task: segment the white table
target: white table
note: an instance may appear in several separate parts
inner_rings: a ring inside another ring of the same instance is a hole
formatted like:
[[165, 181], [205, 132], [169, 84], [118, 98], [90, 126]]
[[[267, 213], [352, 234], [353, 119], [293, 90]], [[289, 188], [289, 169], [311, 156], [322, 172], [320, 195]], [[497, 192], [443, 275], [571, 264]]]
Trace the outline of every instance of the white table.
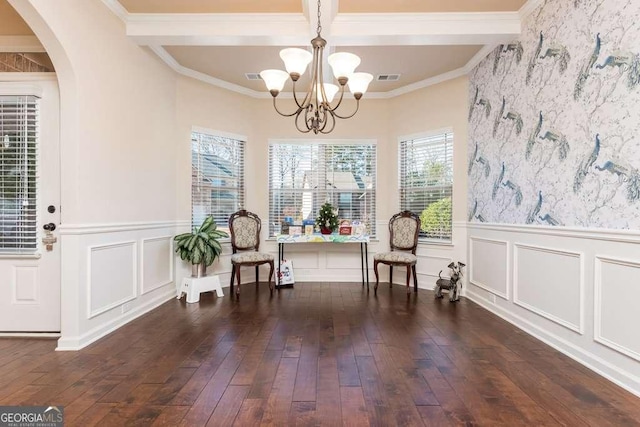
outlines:
[[221, 297], [224, 296], [218, 275], [213, 275], [211, 276], [206, 276], [198, 278], [192, 277], [185, 277], [182, 281], [181, 287], [177, 294], [177, 299], [180, 299], [184, 292], [186, 295], [186, 303], [195, 303], [199, 302], [201, 292], [216, 291], [217, 297]]
[[[275, 237], [278, 244], [279, 253], [278, 260], [278, 273], [283, 259], [284, 261], [284, 244], [330, 243], [333, 244], [360, 244], [362, 280], [362, 284], [364, 287], [366, 277], [367, 289], [369, 284], [368, 265], [368, 244], [370, 240], [369, 235], [340, 235], [335, 233], [326, 235], [316, 233], [308, 235], [306, 234], [286, 235], [279, 235]], [[289, 287], [294, 285], [280, 285], [279, 273], [276, 277], [276, 289], [283, 287]]]

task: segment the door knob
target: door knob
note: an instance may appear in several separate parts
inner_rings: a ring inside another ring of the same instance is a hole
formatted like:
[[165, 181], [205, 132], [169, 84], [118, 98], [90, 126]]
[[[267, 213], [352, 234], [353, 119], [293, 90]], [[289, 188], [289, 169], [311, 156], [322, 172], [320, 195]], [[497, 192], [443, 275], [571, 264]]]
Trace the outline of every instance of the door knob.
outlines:
[[43, 226], [43, 229], [50, 232], [54, 231], [56, 229], [56, 225], [53, 223], [48, 223]]

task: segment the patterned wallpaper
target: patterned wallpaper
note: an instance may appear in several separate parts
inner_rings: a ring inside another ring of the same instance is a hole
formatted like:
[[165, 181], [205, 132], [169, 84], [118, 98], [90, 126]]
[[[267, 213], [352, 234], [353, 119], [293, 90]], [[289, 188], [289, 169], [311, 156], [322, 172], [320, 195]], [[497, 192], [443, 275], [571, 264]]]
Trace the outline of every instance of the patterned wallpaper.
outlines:
[[499, 46], [470, 74], [469, 145], [469, 221], [484, 222], [623, 229], [640, 229], [640, 0], [548, 0], [525, 20], [521, 37], [509, 44]]

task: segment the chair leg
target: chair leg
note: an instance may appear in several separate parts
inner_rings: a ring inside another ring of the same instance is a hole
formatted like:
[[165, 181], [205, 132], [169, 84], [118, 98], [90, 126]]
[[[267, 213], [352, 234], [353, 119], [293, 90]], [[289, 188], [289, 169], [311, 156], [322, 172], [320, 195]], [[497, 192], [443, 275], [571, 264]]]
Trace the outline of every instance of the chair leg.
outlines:
[[376, 293], [378, 288], [379, 282], [378, 263], [378, 262], [376, 259], [374, 262], [374, 272], [376, 277], [376, 281], [374, 289], [374, 290]]
[[274, 262], [272, 261], [268, 264], [270, 265], [269, 280], [269, 287], [272, 292], [274, 288], [274, 286], [272, 280], [274, 269]]
[[407, 294], [410, 294], [410, 288], [411, 270], [411, 266], [409, 265], [407, 265], [406, 282], [406, 288]]
[[391, 288], [393, 284], [393, 267], [394, 266], [390, 265], [390, 276], [389, 280], [390, 286]]
[[416, 266], [415, 263], [412, 267], [413, 276], [414, 280], [414, 292], [417, 293], [418, 291], [418, 286], [416, 270]]
[[237, 272], [236, 274], [237, 278], [237, 282], [236, 295], [239, 295], [240, 293], [241, 279], [241, 267], [239, 264], [237, 267]]
[[259, 285], [259, 266], [255, 266], [256, 285]]
[[230, 281], [230, 290], [232, 294], [233, 292], [234, 285], [234, 281], [236, 270], [236, 264], [232, 264], [232, 269]]

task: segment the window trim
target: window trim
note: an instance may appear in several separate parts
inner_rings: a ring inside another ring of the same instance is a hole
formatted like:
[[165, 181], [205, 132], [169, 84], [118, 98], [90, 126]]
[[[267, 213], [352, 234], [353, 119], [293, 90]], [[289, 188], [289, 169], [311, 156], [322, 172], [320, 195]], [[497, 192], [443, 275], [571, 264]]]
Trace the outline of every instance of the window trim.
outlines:
[[431, 247], [438, 246], [449, 248], [454, 246], [455, 236], [454, 218], [456, 186], [455, 185], [455, 159], [456, 145], [455, 143], [456, 137], [452, 126], [449, 126], [412, 134], [397, 136], [397, 147], [398, 198], [398, 209], [401, 210], [401, 190], [400, 186], [401, 178], [400, 156], [401, 148], [401, 143], [410, 140], [428, 138], [445, 134], [450, 134], [453, 136], [452, 141], [452, 149], [451, 172], [452, 179], [451, 190], [451, 236], [448, 241], [444, 241], [423, 237], [419, 237], [418, 242], [418, 246], [422, 245]]

